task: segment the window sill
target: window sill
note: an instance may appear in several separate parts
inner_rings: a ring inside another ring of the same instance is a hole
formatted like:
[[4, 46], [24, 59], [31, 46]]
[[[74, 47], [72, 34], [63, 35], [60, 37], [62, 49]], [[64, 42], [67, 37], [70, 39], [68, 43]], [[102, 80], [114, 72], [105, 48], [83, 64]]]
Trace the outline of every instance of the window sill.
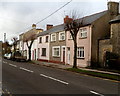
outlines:
[[79, 39], [86, 39], [88, 37], [79, 37]]
[[61, 42], [66, 40], [59, 40]]
[[77, 59], [85, 59], [85, 57], [77, 57]]
[[50, 41], [53, 42], [57, 42], [55, 41]]
[[52, 56], [55, 58], [60, 58], [60, 56]]

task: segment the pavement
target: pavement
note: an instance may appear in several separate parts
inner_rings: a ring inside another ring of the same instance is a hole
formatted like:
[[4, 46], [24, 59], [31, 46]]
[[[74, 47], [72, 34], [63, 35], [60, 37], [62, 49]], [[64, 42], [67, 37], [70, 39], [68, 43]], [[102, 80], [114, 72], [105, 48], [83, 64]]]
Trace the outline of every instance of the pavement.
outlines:
[[[38, 65], [40, 65], [50, 67], [62, 69], [72, 68], [72, 65], [64, 64], [53, 63], [47, 62], [39, 61], [33, 60], [35, 61], [31, 61]], [[97, 72], [101, 73], [105, 73], [109, 74], [116, 75], [120, 76], [120, 74], [118, 73], [112, 72], [104, 71], [93, 69], [84, 68], [78, 67], [79, 69], [89, 71]]]

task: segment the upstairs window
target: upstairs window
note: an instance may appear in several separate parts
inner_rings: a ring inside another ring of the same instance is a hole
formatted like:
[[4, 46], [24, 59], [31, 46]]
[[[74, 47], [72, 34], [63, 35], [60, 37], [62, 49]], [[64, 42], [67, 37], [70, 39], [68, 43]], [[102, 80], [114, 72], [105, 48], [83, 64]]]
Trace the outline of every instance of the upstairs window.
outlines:
[[59, 40], [65, 40], [65, 32], [60, 32], [59, 35]]
[[51, 34], [51, 41], [56, 41], [56, 34], [54, 33], [55, 34]]
[[46, 36], [46, 42], [48, 42], [48, 38], [50, 37]]
[[39, 43], [42, 43], [42, 37], [39, 38]]
[[87, 36], [87, 28], [84, 28], [80, 29], [80, 38], [86, 38]]
[[77, 58], [84, 58], [84, 47], [78, 47], [77, 50]]

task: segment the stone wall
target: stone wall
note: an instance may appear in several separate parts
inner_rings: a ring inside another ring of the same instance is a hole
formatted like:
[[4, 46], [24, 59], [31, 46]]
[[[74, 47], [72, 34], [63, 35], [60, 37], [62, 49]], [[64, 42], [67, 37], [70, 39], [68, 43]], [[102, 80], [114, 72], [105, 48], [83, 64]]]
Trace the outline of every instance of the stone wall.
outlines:
[[113, 46], [113, 52], [117, 54], [120, 54], [120, 23], [113, 23], [115, 24], [111, 24], [111, 42]]
[[113, 47], [110, 42], [110, 39], [106, 39], [104, 40], [100, 40], [99, 43], [99, 62], [101, 67], [104, 67], [105, 65], [105, 55], [106, 51], [112, 52]]

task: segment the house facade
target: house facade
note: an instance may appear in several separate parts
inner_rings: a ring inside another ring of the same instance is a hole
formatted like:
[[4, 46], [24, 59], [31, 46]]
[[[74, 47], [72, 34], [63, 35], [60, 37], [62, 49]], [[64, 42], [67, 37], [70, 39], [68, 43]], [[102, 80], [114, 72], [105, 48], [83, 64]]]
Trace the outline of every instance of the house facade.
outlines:
[[[90, 65], [91, 57], [91, 25], [83, 27], [81, 27], [78, 33], [77, 38], [77, 66], [81, 67], [85, 67], [90, 66], [89, 63]], [[69, 34], [71, 33], [67, 31], [66, 42], [66, 63], [72, 65], [73, 65], [74, 48], [73, 44], [74, 45], [71, 34]]]
[[50, 62], [61, 63], [66, 63], [66, 32], [64, 30], [64, 24], [60, 24], [62, 25], [54, 26], [52, 29], [50, 35], [50, 50], [49, 48], [50, 52]]
[[49, 57], [49, 49], [50, 35], [46, 32], [42, 32], [38, 35], [37, 40], [37, 60], [42, 61], [47, 61], [48, 62], [50, 58]]
[[[28, 37], [30, 37], [35, 36], [36, 38], [36, 35], [43, 31], [43, 29], [37, 29], [35, 24], [33, 24], [32, 27], [32, 29], [27, 31], [28, 32], [22, 33], [24, 34], [20, 34], [19, 38], [20, 36], [20, 50], [23, 54], [23, 55], [27, 57], [28, 60], [29, 56], [29, 55], [27, 43], [23, 40], [27, 38], [29, 38], [28, 40], [28, 45], [30, 45], [31, 41], [30, 39], [32, 39]], [[32, 45], [31, 49], [31, 53], [34, 51], [32, 50], [36, 50], [37, 44], [37, 39], [35, 39]], [[32, 53], [31, 55], [31, 59], [33, 59]], [[37, 60], [36, 57], [37, 56], [34, 56], [35, 60]], [[36, 55], [36, 54], [35, 53], [35, 55]]]

